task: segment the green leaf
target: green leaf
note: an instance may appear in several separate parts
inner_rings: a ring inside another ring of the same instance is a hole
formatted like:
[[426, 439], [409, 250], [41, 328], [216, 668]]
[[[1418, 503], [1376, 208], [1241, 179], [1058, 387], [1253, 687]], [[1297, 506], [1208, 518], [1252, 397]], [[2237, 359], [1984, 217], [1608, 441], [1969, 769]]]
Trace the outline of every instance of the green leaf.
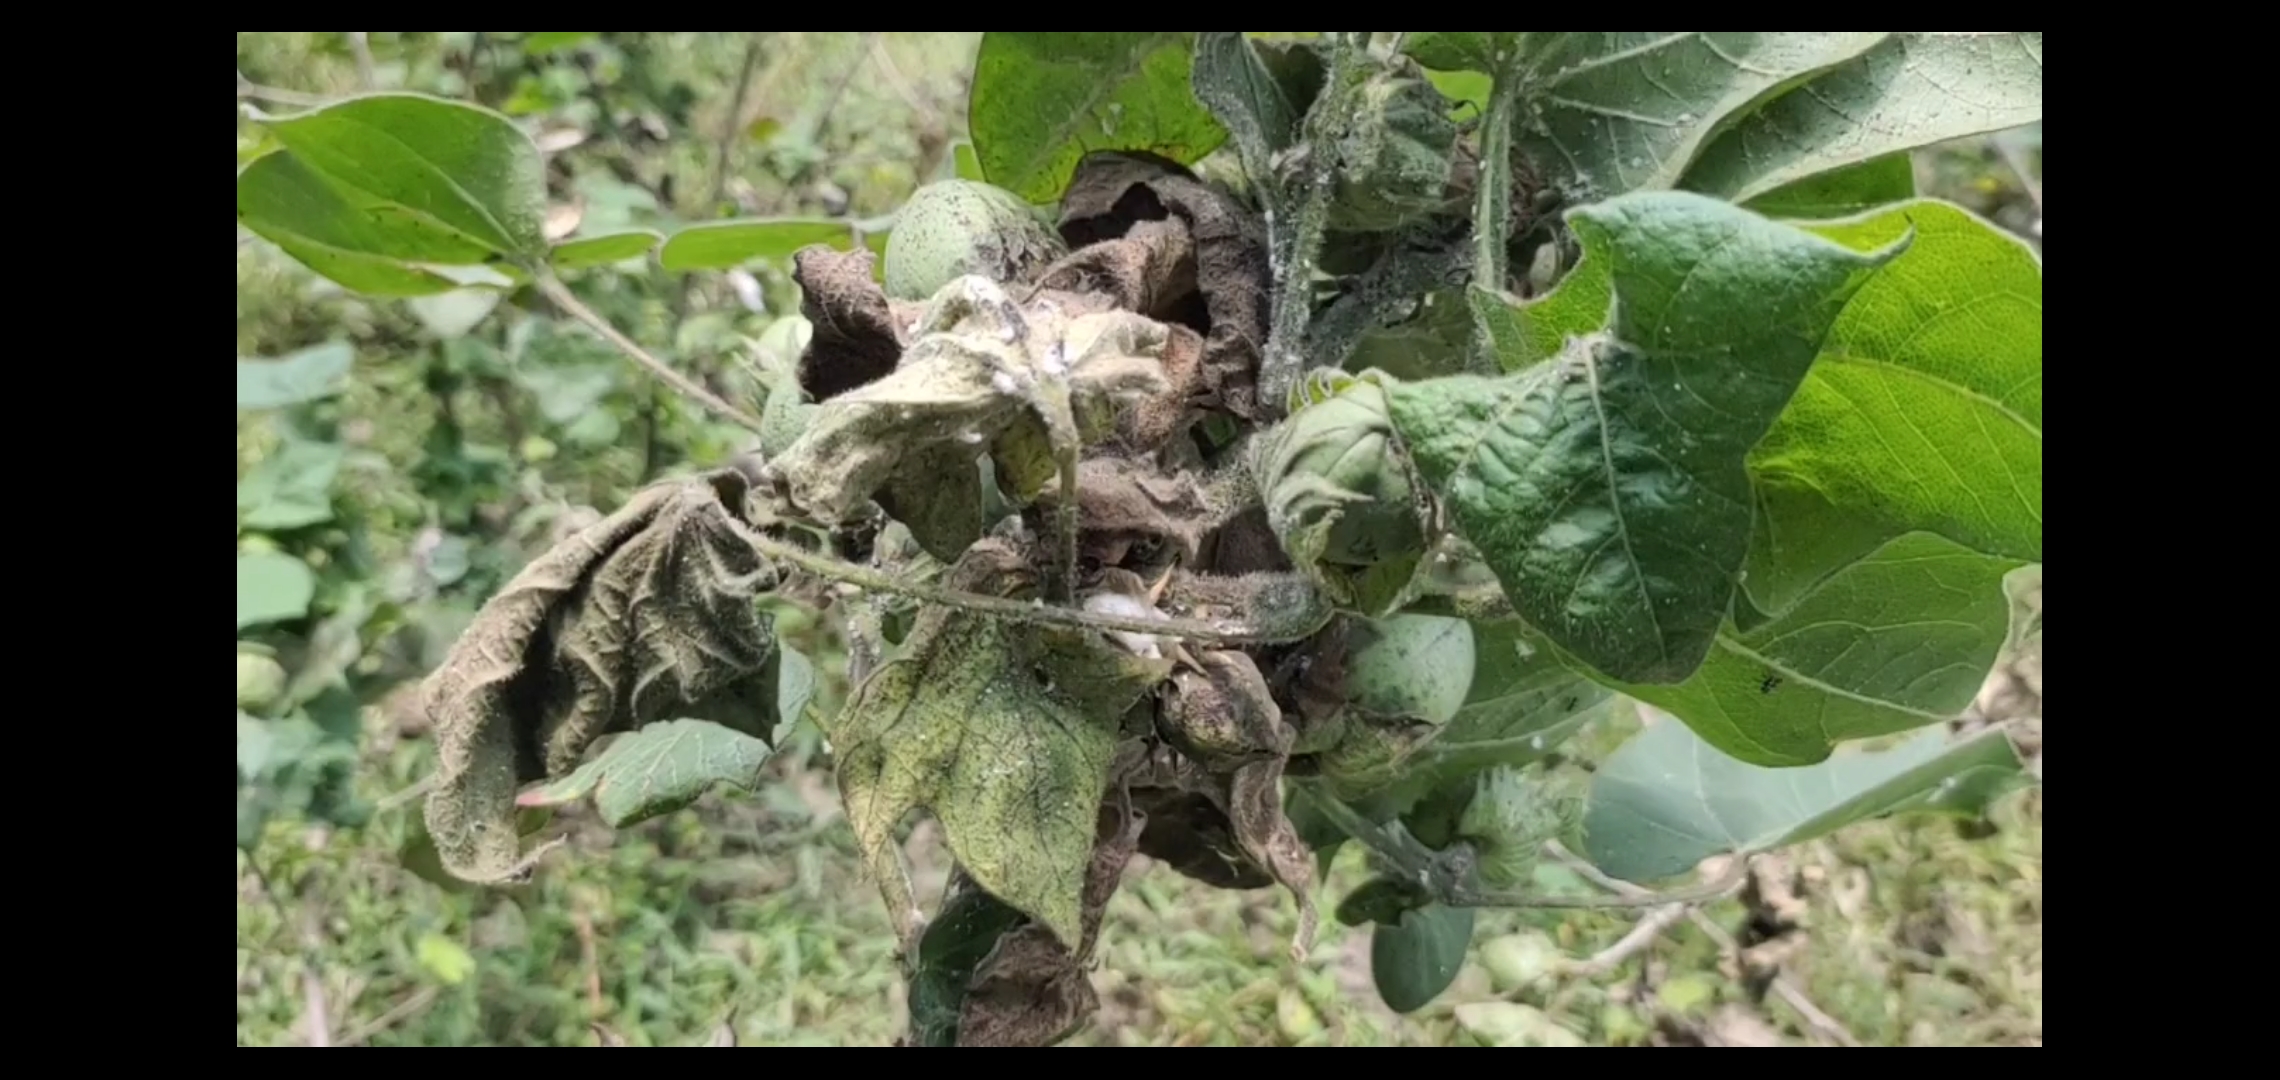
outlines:
[[453, 986], [461, 984], [474, 974], [477, 964], [475, 957], [462, 945], [445, 936], [431, 933], [421, 936], [415, 947], [415, 955], [420, 967], [444, 985]]
[[572, 269], [610, 264], [641, 257], [664, 241], [663, 234], [650, 230], [632, 230], [571, 239], [555, 245], [549, 254], [549, 260], [557, 269]]
[[346, 389], [354, 351], [347, 342], [334, 341], [304, 349], [275, 360], [239, 358], [237, 362], [237, 407], [241, 410], [272, 409], [301, 404], [339, 394]]
[[615, 829], [687, 807], [717, 783], [727, 783], [749, 791], [756, 787], [759, 771], [772, 751], [758, 738], [706, 720], [677, 719], [646, 726], [621, 736], [566, 776], [517, 796], [517, 807], [555, 807], [591, 796], [603, 820]]
[[[335, 184], [364, 194], [388, 209], [444, 229], [466, 241], [501, 255], [537, 257], [547, 250], [542, 228], [545, 199], [543, 160], [536, 146], [510, 119], [481, 107], [413, 94], [390, 93], [356, 97], [295, 116], [271, 120], [267, 126], [294, 157]], [[439, 261], [412, 251], [373, 251], [408, 261]]]
[[1188, 165], [1223, 144], [1228, 134], [1191, 94], [1192, 32], [987, 32], [978, 50], [969, 108], [969, 129], [987, 180], [1034, 203], [1058, 201], [1084, 154], [1103, 150], [1144, 150]]
[[[1699, 665], [1728, 609], [1749, 544], [1753, 515], [1745, 457], [1803, 379], [1824, 334], [1852, 292], [1898, 248], [1867, 255], [1718, 201], [1683, 193], [1637, 193], [1569, 213], [1589, 263], [1603, 261], [1611, 293], [1603, 330], [1575, 340], [1559, 357], [1500, 378], [1457, 376], [1387, 386], [1389, 413], [1423, 475], [1441, 496], [1460, 530], [1480, 551], [1520, 615], [1557, 644], [1606, 676], [1631, 682], [1676, 683]], [[1475, 309], [1499, 354], [1524, 357], [1532, 350], [1520, 312], [1492, 294], [1474, 291]]]
[[2002, 582], [2017, 561], [1989, 557], [1927, 533], [1909, 533], [1845, 568], [1783, 614], [1745, 630], [1726, 627], [1699, 671], [1678, 686], [1629, 685], [1618, 688], [1678, 716], [1702, 738], [1731, 756], [1765, 766], [1793, 766], [1822, 761], [1840, 741], [1899, 732], [1947, 721], [1972, 702], [2007, 639], [2011, 609]]
[[315, 272], [347, 288], [373, 296], [416, 296], [443, 292], [458, 287], [452, 280], [416, 263], [478, 262], [488, 254], [483, 249], [408, 216], [389, 213], [362, 195], [343, 191], [287, 152], [275, 152], [255, 160], [239, 172], [237, 183], [238, 223], [266, 239]]
[[1373, 980], [1382, 1001], [1397, 1013], [1411, 1013], [1425, 1006], [1449, 987], [1461, 968], [1473, 934], [1476, 915], [1474, 909], [1432, 906], [1405, 912], [1394, 926], [1378, 925], [1372, 930], [1371, 965]]
[[778, 699], [778, 726], [770, 741], [780, 745], [786, 733], [804, 717], [815, 692], [817, 677], [812, 661], [794, 648], [779, 644], [781, 656], [777, 687]]
[[2043, 119], [2043, 36], [2041, 32], [1947, 33], [1896, 33], [1860, 56], [1769, 102], [1721, 133], [1686, 170], [1681, 186], [1743, 202], [1805, 177], [1941, 141], [2032, 123]]
[[280, 553], [239, 554], [237, 561], [238, 630], [255, 625], [298, 619], [305, 616], [314, 597], [315, 579], [307, 565], [297, 558]]
[[267, 531], [279, 531], [299, 528], [331, 520], [333, 514], [330, 491], [347, 452], [337, 444], [295, 440], [279, 447], [238, 483], [239, 527]]
[[1909, 153], [1899, 152], [1805, 178], [1760, 195], [1744, 204], [1746, 208], [1769, 217], [1788, 219], [1825, 219], [1843, 217], [1916, 197], [1914, 165]]
[[[912, 810], [924, 806], [939, 820], [954, 858], [984, 890], [1035, 919], [1073, 950], [1081, 940], [1080, 901], [1121, 714], [1168, 671], [1168, 662], [1144, 663], [1090, 637], [1084, 649], [1058, 653], [1037, 629], [942, 607], [924, 607], [899, 656], [878, 668], [855, 694], [831, 730], [843, 806], [894, 917], [901, 921], [914, 907], [895, 846], [895, 829]], [[1008, 546], [985, 541], [972, 547], [947, 576], [950, 586], [998, 594], [1018, 590], [1027, 563]]]
[[1822, 344], [1809, 378], [1750, 458], [1761, 501], [1746, 587], [1753, 602], [1768, 613], [1780, 611], [1835, 569], [1907, 530], [1932, 531], [1975, 550], [2030, 562], [2042, 560], [2043, 469], [2042, 464], [2043, 274], [2040, 256], [2010, 234], [1954, 205], [1924, 199], [1859, 218], [1806, 227], [1858, 251], [1913, 233], [1910, 248], [1853, 297]]
[[527, 32], [521, 44], [526, 55], [542, 55], [576, 46], [598, 36], [599, 32]]
[[1196, 38], [1193, 77], [1193, 94], [1229, 132], [1243, 156], [1245, 168], [1264, 176], [1272, 155], [1288, 147], [1297, 138], [1305, 107], [1293, 103], [1260, 58], [1247, 37], [1242, 32], [1202, 32]]
[[1927, 731], [1885, 751], [1850, 751], [1808, 768], [1767, 769], [1729, 759], [1678, 723], [1650, 725], [1611, 756], [1595, 773], [1585, 820], [1585, 851], [1596, 866], [1613, 877], [1641, 883], [1684, 873], [1711, 855], [1765, 851], [1818, 838], [1855, 822], [1913, 809], [1974, 815], [2000, 795], [2031, 782], [2005, 733], [1998, 727], [1958, 741], [1945, 730]]
[[1631, 191], [1672, 188], [1698, 152], [1732, 115], [1811, 76], [1858, 57], [1890, 36], [1881, 32], [1564, 32], [1523, 34], [1519, 64], [1525, 90], [1517, 143], [1557, 186], [1602, 199]]
[[752, 259], [784, 260], [800, 249], [813, 244], [826, 244], [840, 250], [851, 249], [856, 239], [848, 221], [829, 218], [778, 218], [774, 219], [740, 219], [690, 226], [670, 236], [659, 251], [659, 262], [666, 270], [678, 272], [735, 268]]
[[1417, 32], [1407, 35], [1402, 50], [1424, 67], [1452, 71], [1486, 72], [1493, 69], [1497, 52], [1515, 44], [1522, 35], [1511, 32]]

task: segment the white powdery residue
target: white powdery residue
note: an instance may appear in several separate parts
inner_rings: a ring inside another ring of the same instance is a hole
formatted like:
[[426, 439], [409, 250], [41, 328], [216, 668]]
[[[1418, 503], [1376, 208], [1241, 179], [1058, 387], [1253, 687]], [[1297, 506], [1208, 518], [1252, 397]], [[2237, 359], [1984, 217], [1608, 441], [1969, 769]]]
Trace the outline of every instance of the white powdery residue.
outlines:
[[1016, 391], [1017, 386], [1013, 378], [1003, 371], [994, 373], [991, 377], [991, 386], [998, 392], [1004, 394], [1011, 394]]

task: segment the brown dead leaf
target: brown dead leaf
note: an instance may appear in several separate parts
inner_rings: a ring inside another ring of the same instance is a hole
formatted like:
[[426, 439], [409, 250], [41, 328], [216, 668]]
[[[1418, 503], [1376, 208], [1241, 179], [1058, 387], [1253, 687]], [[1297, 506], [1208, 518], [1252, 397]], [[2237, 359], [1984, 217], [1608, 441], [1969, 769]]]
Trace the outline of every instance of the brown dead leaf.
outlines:
[[822, 402], [886, 376], [896, 368], [922, 305], [891, 303], [871, 274], [875, 255], [863, 248], [842, 252], [825, 245], [813, 245], [794, 253], [794, 280], [802, 287], [802, 313], [814, 326], [813, 334], [797, 365], [798, 381], [813, 401]]
[[1146, 819], [1127, 802], [1115, 798], [1101, 807], [1098, 838], [1083, 890], [1082, 941], [1074, 954], [1041, 925], [1033, 922], [1010, 932], [978, 967], [961, 1006], [957, 1046], [1050, 1046], [1069, 1036], [1098, 1009], [1099, 1002], [1085, 968], [1097, 941], [1105, 909], [1137, 847]]
[[426, 819], [444, 866], [454, 875], [477, 883], [519, 879], [534, 859], [520, 850], [514, 801], [518, 785], [570, 771], [597, 737], [668, 718], [708, 719], [767, 740], [775, 729], [777, 653], [771, 619], [754, 608], [754, 597], [774, 584], [775, 574], [754, 549], [743, 515], [748, 482], [739, 472], [727, 469], [643, 488], [620, 511], [559, 543], [524, 569], [485, 606], [422, 688], [437, 747], [436, 788], [428, 798]]

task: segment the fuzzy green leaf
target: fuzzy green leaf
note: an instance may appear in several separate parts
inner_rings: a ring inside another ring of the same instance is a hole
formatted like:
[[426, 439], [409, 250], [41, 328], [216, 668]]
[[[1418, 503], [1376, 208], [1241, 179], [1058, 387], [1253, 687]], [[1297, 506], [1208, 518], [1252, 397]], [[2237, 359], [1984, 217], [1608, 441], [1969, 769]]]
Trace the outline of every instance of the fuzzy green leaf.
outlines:
[[1836, 569], [1910, 529], [1934, 532], [1975, 550], [2023, 561], [2042, 559], [2042, 449], [2043, 285], [2041, 260], [2027, 245], [1964, 209], [1925, 199], [1859, 218], [1806, 226], [1809, 230], [1861, 251], [1914, 232], [1910, 248], [1852, 298], [1824, 341], [1809, 378], [1750, 458], [1761, 501], [1745, 587], [1756, 606], [1779, 612]]
[[[1867, 255], [1715, 200], [1668, 191], [1638, 194], [1583, 208], [1568, 215], [1591, 261], [1603, 262], [1611, 292], [1602, 330], [1573, 342], [1559, 357], [1500, 378], [1462, 376], [1388, 385], [1391, 416], [1420, 469], [1495, 574], [1519, 613], [1553, 642], [1608, 677], [1630, 682], [1679, 683], [1700, 664], [1726, 615], [1748, 547], [1753, 513], [1745, 457], [1803, 380], [1824, 335], [1853, 291], [1898, 248]], [[1513, 306], [1476, 291], [1476, 308], [1499, 354], [1527, 354], [1527, 332]]]
[[1621, 748], [1595, 773], [1585, 817], [1585, 852], [1602, 871], [1618, 878], [1642, 883], [1683, 873], [1711, 855], [1765, 851], [1821, 837], [1855, 822], [1911, 810], [1975, 814], [2000, 795], [2031, 782], [2004, 732], [1995, 728], [1958, 740], [1943, 730], [1925, 732], [1885, 751], [1845, 753], [1808, 768], [1767, 769], [1727, 758], [1680, 724], [1664, 723], [1647, 728]]
[[754, 259], [784, 260], [803, 247], [821, 243], [843, 251], [854, 247], [855, 236], [848, 220], [828, 218], [775, 218], [730, 220], [691, 226], [673, 234], [659, 251], [659, 262], [666, 270], [678, 272], [731, 269]]
[[241, 410], [273, 409], [306, 403], [335, 395], [346, 389], [349, 371], [353, 361], [353, 348], [346, 342], [335, 341], [301, 350], [275, 360], [237, 359], [237, 407]]
[[1517, 143], [1560, 186], [1594, 198], [1673, 187], [1695, 156], [1732, 116], [1798, 82], [1862, 55], [1891, 35], [1881, 32], [1545, 32], [1521, 35], [1519, 62], [1524, 94]]
[[678, 719], [646, 726], [620, 737], [568, 775], [517, 796], [517, 807], [557, 807], [591, 796], [603, 820], [613, 827], [621, 827], [687, 807], [716, 784], [727, 783], [748, 791], [756, 787], [759, 771], [772, 752], [765, 741], [706, 720]]
[[1894, 33], [1875, 47], [1757, 109], [1717, 136], [1686, 169], [1680, 185], [1688, 189], [1744, 201], [1816, 174], [1941, 141], [2032, 123], [2043, 118], [2043, 36], [2042, 32]]
[[484, 249], [411, 217], [391, 212], [364, 195], [343, 190], [287, 152], [273, 152], [249, 163], [237, 178], [237, 221], [317, 273], [349, 289], [375, 296], [422, 296], [458, 288], [454, 281], [421, 264], [475, 263], [489, 255]]
[[1707, 660], [1686, 682], [1675, 686], [1622, 685], [1617, 688], [1677, 715], [1703, 739], [1733, 757], [1765, 766], [1796, 766], [1822, 761], [1840, 741], [1909, 730], [1950, 720], [1973, 700], [2008, 637], [2010, 614], [2002, 580], [2019, 562], [1980, 554], [1928, 533], [1909, 533], [1848, 566], [1778, 617], [1743, 630], [1728, 626], [1719, 636]]
[[1186, 165], [1222, 145], [1228, 134], [1191, 93], [1193, 32], [988, 32], [984, 36], [977, 55], [969, 111], [969, 126], [977, 155], [989, 182], [1037, 204], [1059, 199], [1085, 153], [1107, 150], [1148, 150]]
[[[543, 159], [534, 143], [508, 118], [476, 106], [413, 94], [389, 93], [352, 98], [305, 113], [269, 121], [268, 127], [292, 156], [340, 187], [362, 193], [390, 212], [445, 230], [463, 241], [505, 256], [537, 257], [546, 251], [542, 227], [545, 199]], [[373, 251], [407, 261], [447, 261], [409, 251]]]

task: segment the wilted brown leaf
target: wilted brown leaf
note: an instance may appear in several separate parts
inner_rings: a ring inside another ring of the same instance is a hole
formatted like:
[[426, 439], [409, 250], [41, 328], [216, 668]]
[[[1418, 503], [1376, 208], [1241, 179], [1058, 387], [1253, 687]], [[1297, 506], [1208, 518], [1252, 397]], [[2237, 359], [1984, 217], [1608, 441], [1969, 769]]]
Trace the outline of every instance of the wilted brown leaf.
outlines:
[[1082, 940], [1075, 950], [1067, 948], [1034, 922], [1009, 932], [976, 970], [960, 1010], [958, 1046], [1047, 1046], [1058, 1042], [1076, 1030], [1099, 1006], [1085, 968], [1095, 945], [1107, 902], [1121, 884], [1122, 874], [1136, 848], [1145, 819], [1122, 800], [1114, 799], [1100, 807], [1096, 842], [1085, 877], [1082, 904]]
[[598, 736], [674, 717], [703, 718], [767, 740], [776, 726], [778, 654], [769, 617], [755, 609], [754, 597], [774, 584], [775, 574], [754, 550], [743, 513], [748, 481], [732, 468], [646, 487], [615, 514], [563, 540], [528, 566], [484, 607], [422, 689], [437, 748], [436, 785], [425, 814], [443, 864], [455, 876], [478, 883], [517, 879], [530, 869], [515, 828], [517, 786], [570, 771]]

